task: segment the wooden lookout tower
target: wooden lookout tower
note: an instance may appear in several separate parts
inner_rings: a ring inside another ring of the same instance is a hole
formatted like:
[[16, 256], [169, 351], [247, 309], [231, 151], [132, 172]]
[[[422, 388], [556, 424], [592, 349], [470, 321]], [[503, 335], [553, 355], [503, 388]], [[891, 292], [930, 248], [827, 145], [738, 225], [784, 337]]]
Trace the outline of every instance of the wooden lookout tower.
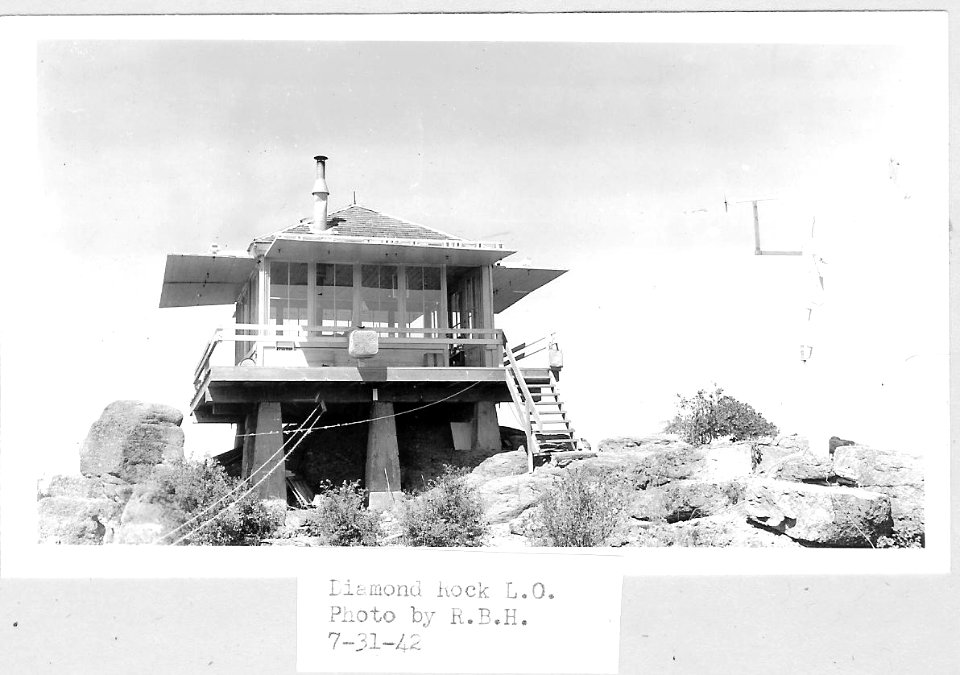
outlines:
[[[578, 451], [578, 441], [549, 368], [520, 368], [524, 350], [509, 346], [494, 316], [565, 271], [504, 266], [501, 261], [513, 253], [498, 243], [470, 241], [354, 204], [327, 215], [326, 157], [318, 156], [313, 218], [253, 240], [245, 254], [168, 255], [159, 307], [235, 304], [234, 324], [217, 329], [196, 367], [191, 411], [199, 423], [236, 423], [243, 478], [252, 480], [263, 499], [286, 498], [285, 450], [297, 424], [303, 425], [319, 406], [366, 430], [363, 480], [373, 507], [388, 505], [402, 488], [396, 415], [433, 402], [449, 419], [451, 447], [491, 450], [501, 447], [496, 403], [510, 403], [525, 429], [530, 470], [535, 455]], [[230, 342], [234, 351], [223, 354], [222, 344]]]

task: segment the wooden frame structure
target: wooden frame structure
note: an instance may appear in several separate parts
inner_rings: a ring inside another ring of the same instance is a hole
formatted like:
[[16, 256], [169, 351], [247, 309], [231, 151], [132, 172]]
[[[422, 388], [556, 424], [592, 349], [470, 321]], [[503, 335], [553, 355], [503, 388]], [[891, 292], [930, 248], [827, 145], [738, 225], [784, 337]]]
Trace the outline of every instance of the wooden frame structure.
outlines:
[[[401, 490], [394, 404], [453, 402], [470, 405], [473, 449], [495, 450], [501, 446], [495, 405], [509, 401], [523, 411], [522, 419], [540, 421], [526, 378], [548, 378], [548, 369], [520, 369], [495, 322], [495, 314], [564, 272], [560, 270], [505, 267], [500, 261], [513, 253], [497, 243], [468, 241], [352, 204], [320, 224], [305, 222], [253, 241], [245, 254], [168, 255], [160, 307], [236, 304], [235, 323], [216, 330], [194, 371], [194, 394], [189, 409], [200, 423], [235, 423], [242, 443], [242, 478], [267, 477], [259, 488], [262, 499], [283, 499], [287, 490], [281, 452], [285, 427], [304, 405], [366, 404], [368, 433], [365, 479], [371, 506], [388, 506]], [[347, 350], [349, 332], [361, 327], [376, 332], [379, 350], [374, 358], [356, 359]], [[532, 424], [526, 424], [531, 461], [537, 443]]]

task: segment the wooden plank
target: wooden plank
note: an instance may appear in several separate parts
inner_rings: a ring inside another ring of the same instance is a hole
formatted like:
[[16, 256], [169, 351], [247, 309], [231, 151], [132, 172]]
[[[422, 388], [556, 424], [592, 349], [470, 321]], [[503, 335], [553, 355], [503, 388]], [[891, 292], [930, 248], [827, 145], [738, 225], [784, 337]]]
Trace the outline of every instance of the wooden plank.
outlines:
[[313, 503], [314, 494], [305, 481], [301, 478], [295, 476], [286, 478], [287, 487], [293, 494], [297, 502], [303, 507], [308, 507]]
[[[494, 328], [447, 328], [437, 327], [429, 328], [407, 327], [373, 327], [365, 326], [366, 329], [394, 333], [417, 333], [430, 332], [450, 334], [479, 335], [489, 334], [490, 339], [499, 339], [502, 330]], [[276, 324], [250, 324], [239, 323], [224, 327], [224, 330], [229, 329], [260, 331], [283, 330], [284, 326]], [[309, 332], [326, 332], [335, 331], [340, 332], [351, 329], [340, 325], [314, 325], [298, 326], [297, 330]]]
[[213, 366], [209, 377], [214, 381], [268, 381], [343, 382], [367, 382], [372, 381], [397, 382], [504, 382], [506, 372], [501, 368], [466, 367], [462, 368], [438, 367], [375, 367], [368, 369], [362, 367], [342, 366], [317, 368], [305, 367], [263, 367]]
[[[302, 336], [291, 331], [287, 334], [279, 333], [275, 335], [266, 336], [248, 335], [235, 335], [227, 334], [220, 337], [222, 342], [240, 342], [272, 345], [278, 343], [298, 346], [302, 348], [317, 347], [346, 347], [348, 340], [347, 336], [311, 337]], [[493, 346], [500, 345], [496, 339], [466, 338], [461, 339], [447, 338], [421, 338], [379, 337], [379, 347], [392, 348], [428, 348], [433, 347], [440, 349], [454, 345], [486, 345]]]

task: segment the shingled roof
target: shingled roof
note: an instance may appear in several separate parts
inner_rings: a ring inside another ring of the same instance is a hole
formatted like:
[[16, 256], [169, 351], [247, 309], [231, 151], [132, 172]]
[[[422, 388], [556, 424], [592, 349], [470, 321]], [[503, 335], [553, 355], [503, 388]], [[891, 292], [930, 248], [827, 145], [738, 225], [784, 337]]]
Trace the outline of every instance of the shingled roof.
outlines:
[[[328, 218], [329, 229], [324, 231], [323, 235], [359, 237], [422, 240], [459, 240], [461, 239], [431, 228], [392, 217], [358, 205], [352, 205], [332, 213]], [[279, 234], [311, 235], [310, 222], [302, 222], [294, 226], [284, 229]]]

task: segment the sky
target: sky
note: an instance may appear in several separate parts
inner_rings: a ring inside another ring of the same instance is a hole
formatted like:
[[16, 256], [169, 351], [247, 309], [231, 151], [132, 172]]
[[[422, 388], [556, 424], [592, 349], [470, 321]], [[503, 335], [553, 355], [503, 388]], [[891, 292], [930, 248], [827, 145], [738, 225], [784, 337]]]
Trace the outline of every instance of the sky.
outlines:
[[[331, 211], [352, 202], [471, 239], [500, 241], [534, 266], [569, 269], [568, 273], [498, 316], [498, 324], [515, 343], [556, 331], [566, 362], [560, 386], [578, 431], [594, 445], [607, 436], [656, 434], [673, 415], [677, 396], [717, 385], [761, 412], [784, 431], [833, 435], [924, 454], [947, 452], [947, 122], [945, 62], [937, 44], [728, 44], [694, 43], [53, 40], [39, 44], [36, 67], [39, 195], [30, 223], [3, 231], [17, 263], [7, 266], [4, 292], [9, 316], [2, 345], [3, 446], [42, 446], [44, 473], [77, 471], [79, 445], [107, 403], [128, 398], [171, 404], [188, 413], [194, 367], [216, 326], [231, 322], [232, 307], [158, 309], [166, 254], [207, 251], [212, 243], [234, 250], [312, 214], [313, 155], [326, 154]], [[798, 249], [813, 221], [825, 266], [826, 303], [818, 312], [813, 360], [799, 363], [803, 268], [800, 258], [754, 255], [751, 199], [768, 199], [759, 205], [764, 247]], [[185, 418], [188, 455], [217, 454], [233, 445], [230, 428], [200, 424]]]

